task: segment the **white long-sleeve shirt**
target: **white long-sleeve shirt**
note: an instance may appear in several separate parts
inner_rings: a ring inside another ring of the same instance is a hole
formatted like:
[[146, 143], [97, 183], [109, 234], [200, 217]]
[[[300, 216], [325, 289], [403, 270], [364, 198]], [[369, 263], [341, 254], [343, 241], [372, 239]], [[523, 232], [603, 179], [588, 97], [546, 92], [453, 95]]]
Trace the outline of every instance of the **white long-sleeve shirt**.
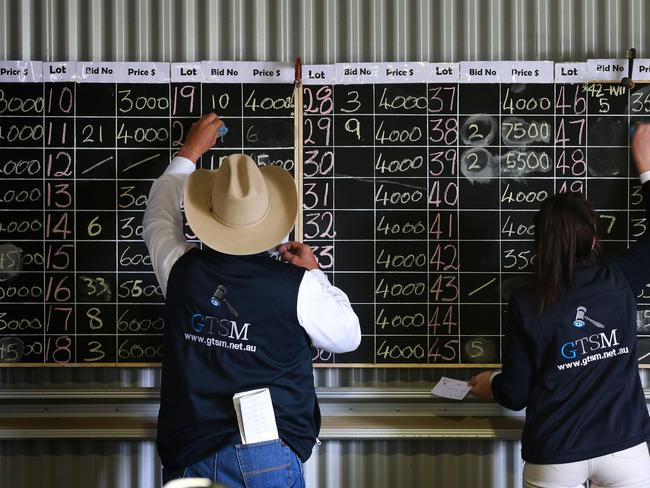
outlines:
[[[196, 245], [187, 242], [183, 230], [181, 206], [185, 182], [189, 174], [194, 171], [196, 165], [186, 158], [176, 157], [166, 169], [162, 176], [153, 183], [143, 221], [143, 238], [148, 248], [153, 268], [162, 291], [166, 294], [167, 283], [171, 269], [177, 260]], [[334, 353], [354, 351], [359, 345], [361, 336], [359, 320], [352, 308], [346, 293], [329, 283], [328, 277], [320, 270], [316, 269], [305, 272], [299, 288], [297, 303], [297, 315], [299, 323], [306, 331], [315, 347]]]

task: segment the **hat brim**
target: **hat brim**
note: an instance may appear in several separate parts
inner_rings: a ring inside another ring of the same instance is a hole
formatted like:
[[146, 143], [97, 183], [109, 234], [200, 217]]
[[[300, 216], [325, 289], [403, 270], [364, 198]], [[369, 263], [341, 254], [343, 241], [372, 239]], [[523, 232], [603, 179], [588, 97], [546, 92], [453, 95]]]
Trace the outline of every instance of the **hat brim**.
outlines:
[[229, 227], [216, 220], [209, 209], [209, 199], [218, 170], [198, 169], [189, 175], [184, 192], [184, 203], [187, 220], [192, 230], [201, 241], [211, 248], [220, 252], [233, 255], [246, 255], [255, 254], [275, 247], [287, 236], [295, 222], [297, 211], [297, 194], [294, 180], [288, 172], [278, 166], [265, 166], [259, 168], [266, 183], [270, 202], [269, 211], [263, 219], [254, 225], [246, 227]]

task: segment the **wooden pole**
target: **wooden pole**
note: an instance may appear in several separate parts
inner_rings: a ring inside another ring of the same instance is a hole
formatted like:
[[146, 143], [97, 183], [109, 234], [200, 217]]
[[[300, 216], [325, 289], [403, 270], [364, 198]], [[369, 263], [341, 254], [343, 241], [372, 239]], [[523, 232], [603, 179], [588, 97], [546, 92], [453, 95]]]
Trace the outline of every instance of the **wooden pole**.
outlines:
[[298, 209], [295, 224], [295, 240], [302, 243], [304, 234], [303, 225], [303, 95], [301, 75], [301, 59], [297, 57], [295, 68], [294, 97], [294, 162], [295, 166], [294, 177], [297, 191]]

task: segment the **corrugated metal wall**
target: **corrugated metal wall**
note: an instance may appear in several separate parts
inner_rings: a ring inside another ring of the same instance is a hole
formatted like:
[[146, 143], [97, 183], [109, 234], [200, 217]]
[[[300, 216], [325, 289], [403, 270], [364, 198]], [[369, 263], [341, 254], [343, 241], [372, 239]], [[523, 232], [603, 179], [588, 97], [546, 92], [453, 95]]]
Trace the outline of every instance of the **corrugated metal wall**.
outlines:
[[137, 61], [260, 60], [290, 61], [300, 55], [305, 63], [327, 63], [353, 61], [443, 61], [512, 59], [574, 61], [597, 57], [621, 57], [627, 47], [636, 47], [642, 55], [647, 52], [648, 38], [644, 31], [650, 8], [646, 0], [185, 0], [0, 0], [0, 59]]
[[[312, 457], [305, 467], [305, 478], [308, 487], [377, 488], [413, 488], [417, 487], [440, 488], [502, 488], [520, 486], [522, 464], [519, 457], [519, 444], [514, 442], [477, 440], [472, 442], [451, 440], [405, 440], [328, 442], [315, 449]], [[162, 484], [154, 443], [127, 441], [60, 441], [16, 441], [0, 443], [0, 485], [4, 488], [135, 488], [156, 487]]]
[[[589, 58], [624, 57], [627, 47], [636, 47], [640, 57], [650, 57], [650, 42], [644, 28], [650, 19], [650, 2], [639, 0], [184, 0], [0, 0], [0, 59], [149, 61], [254, 60], [291, 61], [299, 55], [305, 63], [329, 63], [351, 61], [398, 61], [533, 60], [580, 61]], [[330, 441], [317, 448], [305, 471], [309, 487], [520, 487], [519, 444], [511, 441], [414, 440], [410, 441]], [[160, 484], [158, 460], [152, 442], [60, 441], [0, 441], [0, 487], [39, 487], [44, 486], [146, 488]], [[5, 388], [159, 386], [158, 369], [11, 369], [0, 369], [0, 378]], [[403, 369], [317, 370], [318, 386], [383, 386], [428, 385], [444, 371]], [[449, 376], [466, 377], [466, 372], [454, 370], [444, 372]]]

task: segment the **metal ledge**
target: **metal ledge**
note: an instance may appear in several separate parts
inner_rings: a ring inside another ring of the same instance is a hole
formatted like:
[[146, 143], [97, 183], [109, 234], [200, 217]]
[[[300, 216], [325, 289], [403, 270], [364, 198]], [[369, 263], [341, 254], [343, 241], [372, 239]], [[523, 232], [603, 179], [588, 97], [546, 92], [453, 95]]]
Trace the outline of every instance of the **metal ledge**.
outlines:
[[[432, 397], [428, 388], [317, 388], [323, 417], [320, 439], [358, 440], [375, 439], [439, 439], [443, 438], [518, 439], [524, 422], [522, 414], [506, 410], [494, 402], [471, 399], [459, 402]], [[54, 388], [38, 389], [0, 390], [0, 439], [92, 439], [155, 440], [159, 395], [159, 388], [113, 388], [109, 389], [67, 388]], [[650, 395], [650, 390], [645, 390], [646, 400]]]
[[88, 401], [99, 400], [126, 401], [137, 401], [150, 400], [159, 401], [160, 397], [160, 392], [159, 388], [100, 388], [96, 389], [82, 388], [36, 388], [14, 389], [5, 389], [0, 392], [0, 402], [41, 401], [71, 401], [84, 400]]
[[[83, 399], [87, 400], [100, 399], [125, 400], [142, 400], [153, 399], [158, 400], [160, 395], [159, 388], [146, 388], [130, 387], [126, 388], [42, 388], [10, 389], [0, 390], [0, 401], [23, 400], [71, 400]], [[316, 389], [320, 401], [348, 399], [363, 400], [391, 399], [426, 400], [437, 400], [430, 393], [430, 388], [412, 388], [372, 387], [321, 387]]]
[[[130, 388], [100, 388], [96, 389], [88, 388], [34, 388], [20, 389], [14, 388], [0, 390], [0, 402], [40, 401], [38, 402], [82, 400], [86, 401], [103, 400], [110, 400], [114, 402], [125, 401], [159, 401], [160, 397], [159, 388]], [[319, 401], [324, 403], [329, 402], [357, 400], [380, 401], [411, 400], [425, 400], [432, 403], [449, 402], [449, 401], [431, 396], [430, 388], [354, 387], [321, 387], [316, 389]], [[464, 402], [485, 404], [494, 402], [473, 399], [469, 399]], [[650, 401], [650, 389], [644, 389], [646, 401]]]
[[[160, 395], [160, 388], [139, 388], [44, 388], [10, 389], [0, 390], [0, 402], [23, 401], [59, 401], [82, 400], [92, 401], [97, 400], [126, 401], [135, 401], [152, 400], [159, 401]], [[327, 388], [316, 388], [318, 398], [320, 402], [347, 400], [421, 400], [438, 401], [430, 393], [430, 389], [424, 388], [357, 387], [349, 387]]]
[[383, 417], [379, 416], [361, 417], [349, 416], [347, 417], [324, 417], [319, 437], [326, 439], [424, 439], [459, 438], [508, 439], [519, 440], [524, 423], [524, 418], [466, 417], [455, 416], [451, 417], [439, 417], [435, 416], [421, 417]]
[[[519, 439], [523, 425], [523, 419], [513, 418], [471, 417], [433, 417], [336, 416], [323, 418], [323, 424], [319, 435], [320, 439], [360, 440], [375, 439], [439, 439], [444, 438]], [[109, 439], [132, 440], [154, 440], [156, 433], [156, 419], [151, 417], [121, 418], [99, 417], [67, 417], [40, 416], [36, 417], [0, 418], [0, 439]]]
[[[514, 416], [519, 414], [507, 410], [492, 401], [470, 399], [460, 402], [434, 397], [428, 388], [386, 388], [370, 387], [352, 388], [338, 387], [336, 388], [317, 388], [317, 394], [323, 416], [358, 415], [376, 416], [381, 415], [414, 415], [419, 416], [444, 415]], [[91, 412], [106, 411], [111, 415], [118, 411], [124, 414], [147, 416], [158, 413], [159, 401], [159, 388], [70, 389], [49, 388], [43, 389], [6, 390], [0, 392], [0, 416], [14, 415], [19, 405], [22, 412], [28, 415], [34, 415], [45, 412], [56, 413], [60, 415], [81, 414], [85, 411]]]
[[0, 439], [4, 440], [15, 439], [111, 439], [154, 440], [156, 435], [156, 418], [129, 418], [85, 417], [63, 417], [39, 416], [35, 417], [5, 418], [0, 419]]

